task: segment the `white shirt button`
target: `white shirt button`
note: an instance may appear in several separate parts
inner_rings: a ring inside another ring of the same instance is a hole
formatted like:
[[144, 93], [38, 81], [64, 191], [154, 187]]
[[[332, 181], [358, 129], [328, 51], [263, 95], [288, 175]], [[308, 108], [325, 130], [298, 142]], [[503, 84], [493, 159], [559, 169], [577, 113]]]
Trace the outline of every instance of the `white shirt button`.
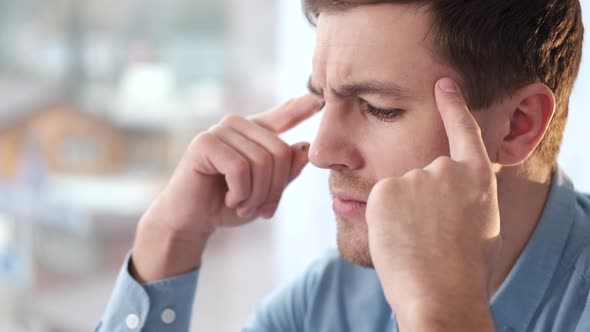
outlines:
[[167, 308], [163, 310], [161, 314], [161, 320], [166, 324], [171, 324], [175, 321], [176, 317], [176, 314], [174, 310], [170, 308]]
[[138, 328], [139, 326], [140, 321], [138, 316], [135, 314], [129, 314], [126, 318], [126, 325], [130, 330], [134, 330]]

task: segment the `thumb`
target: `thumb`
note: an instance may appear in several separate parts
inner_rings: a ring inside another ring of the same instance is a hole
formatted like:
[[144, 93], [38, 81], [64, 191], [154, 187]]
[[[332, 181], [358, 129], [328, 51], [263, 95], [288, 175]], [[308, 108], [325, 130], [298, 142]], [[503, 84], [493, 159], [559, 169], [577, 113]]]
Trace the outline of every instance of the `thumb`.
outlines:
[[293, 153], [290, 175], [289, 176], [289, 182], [295, 179], [300, 174], [303, 169], [309, 162], [308, 155], [309, 146], [310, 144], [306, 142], [302, 142], [291, 146]]

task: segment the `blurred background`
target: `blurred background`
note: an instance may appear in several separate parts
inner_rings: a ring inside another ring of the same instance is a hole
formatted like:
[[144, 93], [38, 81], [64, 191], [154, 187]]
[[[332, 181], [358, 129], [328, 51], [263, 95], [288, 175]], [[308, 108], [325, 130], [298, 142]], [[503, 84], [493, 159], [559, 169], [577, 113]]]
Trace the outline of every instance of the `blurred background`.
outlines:
[[[250, 114], [265, 110], [286, 99], [305, 93], [305, 83], [310, 72], [315, 33], [302, 16], [299, 1], [291, 0], [0, 0], [0, 331], [73, 332], [93, 330], [103, 312], [124, 256], [130, 249], [137, 220], [164, 183], [192, 137], [229, 113]], [[274, 287], [302, 273], [307, 264], [335, 245], [335, 232], [325, 172], [308, 166], [297, 181], [289, 187], [273, 221], [261, 221], [237, 230], [223, 230], [215, 235], [208, 249], [198, 289], [192, 328], [196, 331], [238, 331], [258, 301]], [[571, 103], [571, 113], [560, 162], [581, 190], [590, 191], [590, 131], [590, 43], [586, 43], [582, 70]], [[283, 136], [290, 143], [312, 139], [318, 123], [317, 116]], [[590, 29], [590, 3], [583, 3], [586, 26]]]

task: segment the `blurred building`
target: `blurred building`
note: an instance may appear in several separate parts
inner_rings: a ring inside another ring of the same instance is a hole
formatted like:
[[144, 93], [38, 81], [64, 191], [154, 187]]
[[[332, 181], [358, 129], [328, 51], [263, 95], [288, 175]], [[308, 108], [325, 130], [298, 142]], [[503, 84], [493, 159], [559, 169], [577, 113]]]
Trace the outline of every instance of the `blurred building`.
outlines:
[[[21, 166], [29, 153], [39, 153], [37, 162], [41, 162], [49, 173], [56, 174], [72, 173], [81, 174], [111, 174], [122, 169], [125, 161], [123, 151], [125, 142], [123, 132], [106, 121], [91, 114], [81, 111], [75, 106], [66, 102], [46, 100], [39, 103], [30, 105], [24, 104], [17, 107], [4, 108], [0, 110], [0, 154], [2, 161], [0, 165], [0, 177], [6, 180], [16, 180]], [[7, 95], [0, 90], [0, 96]]]
[[[4, 101], [0, 109], [0, 213], [3, 217], [1, 223], [12, 223], [11, 231], [14, 245], [28, 247], [28, 260], [38, 258], [34, 274], [46, 271], [31, 281], [36, 285], [47, 284], [49, 271], [75, 275], [95, 270], [101, 266], [102, 257], [109, 257], [109, 250], [120, 237], [111, 234], [121, 234], [126, 248], [138, 217], [155, 193], [160, 181], [159, 175], [167, 160], [161, 157], [167, 149], [167, 137], [162, 130], [149, 130], [118, 126], [111, 120], [83, 110], [57, 92], [38, 84], [4, 80], [0, 84], [0, 99]], [[25, 227], [28, 240], [17, 240]], [[153, 166], [145, 168], [144, 163]]]
[[4, 101], [0, 108], [0, 182], [10, 182], [17, 181], [26, 158], [32, 158], [31, 154], [37, 154], [36, 159], [48, 174], [69, 174], [103, 176], [132, 172], [144, 173], [149, 170], [156, 174], [168, 168], [169, 133], [161, 126], [143, 126], [133, 122], [119, 123], [108, 117], [85, 111], [78, 106], [57, 94], [48, 94], [46, 88], [30, 84], [2, 81], [0, 85], [0, 97]]
[[112, 280], [131, 244], [138, 219], [165, 182], [192, 138], [228, 113], [249, 115], [277, 104], [278, 1], [195, 0], [23, 0], [18, 2], [0, 1], [0, 116], [0, 331], [89, 331], [99, 318], [112, 286]]

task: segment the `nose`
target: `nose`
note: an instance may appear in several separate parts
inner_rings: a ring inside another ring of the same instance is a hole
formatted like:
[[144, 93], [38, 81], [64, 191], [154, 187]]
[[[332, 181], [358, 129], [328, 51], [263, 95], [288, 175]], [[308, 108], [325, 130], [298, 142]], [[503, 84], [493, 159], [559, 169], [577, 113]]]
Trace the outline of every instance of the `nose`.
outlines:
[[355, 139], [355, 132], [358, 132], [358, 124], [352, 115], [352, 112], [334, 107], [330, 107], [327, 103], [323, 113], [319, 128], [315, 138], [311, 144], [309, 151], [309, 159], [311, 163], [317, 167], [326, 169], [345, 168], [352, 170], [361, 169], [363, 160], [357, 145], [358, 140]]

